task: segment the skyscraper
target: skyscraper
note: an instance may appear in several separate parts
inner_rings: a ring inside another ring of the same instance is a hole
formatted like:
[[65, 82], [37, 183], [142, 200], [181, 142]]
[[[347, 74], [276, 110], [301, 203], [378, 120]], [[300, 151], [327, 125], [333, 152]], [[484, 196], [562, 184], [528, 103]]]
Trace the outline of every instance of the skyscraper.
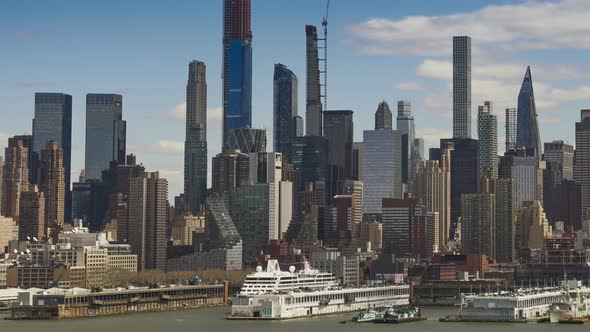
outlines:
[[3, 191], [3, 180], [4, 160], [2, 156], [0, 156], [0, 216], [2, 216], [2, 207], [3, 201], [2, 197]]
[[322, 111], [320, 77], [318, 50], [318, 41], [317, 28], [312, 25], [305, 25], [306, 39], [306, 136], [323, 136], [322, 126], [323, 122], [322, 115]]
[[548, 163], [552, 163], [558, 167], [561, 173], [562, 179], [573, 180], [574, 168], [574, 148], [572, 145], [565, 143], [561, 140], [554, 140], [551, 142], [544, 142], [544, 160]]
[[535, 157], [539, 160], [542, 154], [540, 137], [538, 125], [536, 107], [530, 65], [526, 71], [518, 97], [516, 144], [518, 148], [534, 149], [535, 153]]
[[233, 150], [240, 150], [241, 152], [246, 154], [258, 152], [266, 152], [267, 144], [266, 129], [242, 128], [234, 128], [229, 131], [229, 135], [224, 149]]
[[87, 180], [101, 180], [102, 175], [102, 171], [109, 169], [111, 160], [120, 163], [125, 163], [126, 135], [126, 123], [122, 118], [122, 96], [115, 94], [87, 94], [86, 101], [86, 137], [85, 160], [85, 175]]
[[39, 190], [45, 195], [45, 225], [48, 227], [57, 225], [61, 227], [64, 223], [65, 213], [65, 169], [63, 164], [64, 156], [64, 151], [60, 149], [55, 141], [51, 140], [46, 143], [46, 148], [41, 151], [39, 185]]
[[577, 122], [575, 126], [576, 130], [576, 155], [574, 169], [574, 178], [577, 183], [581, 185], [582, 195], [582, 215], [585, 221], [589, 216], [587, 214], [590, 207], [590, 109], [581, 110], [581, 118], [580, 122]]
[[33, 185], [33, 189], [22, 193], [20, 198], [19, 207], [21, 212], [18, 223], [19, 229], [19, 240], [24, 241], [34, 237], [41, 239], [47, 235], [46, 232], [47, 225], [45, 225], [45, 198], [43, 193], [38, 191], [37, 185]]
[[496, 250], [496, 236], [495, 232], [496, 214], [496, 203], [494, 194], [482, 192], [482, 193], [463, 194], [461, 198], [461, 243], [463, 252], [467, 254], [485, 255], [489, 257], [494, 257]]
[[453, 138], [471, 138], [471, 38], [467, 36], [454, 36], [453, 39]]
[[19, 218], [20, 199], [22, 193], [29, 190], [29, 174], [28, 161], [29, 149], [23, 145], [23, 141], [19, 139], [16, 136], [8, 139], [8, 145], [5, 149], [5, 162], [3, 167], [2, 204], [2, 215], [6, 217], [11, 217], [18, 222]]
[[330, 165], [338, 169], [337, 179], [334, 176], [332, 180], [338, 180], [351, 179], [352, 175], [352, 156], [353, 134], [353, 111], [346, 110], [340, 111], [324, 111], [324, 135], [328, 140], [329, 147], [328, 152]]
[[517, 108], [506, 108], [505, 113], [505, 151], [516, 150], [517, 130]]
[[232, 150], [226, 149], [221, 153], [214, 157], [212, 161], [212, 191], [217, 194], [230, 193], [238, 187], [248, 184], [250, 175], [249, 167], [250, 163], [249, 159], [249, 155], [242, 153], [238, 150]]
[[251, 0], [224, 0], [223, 8], [224, 12], [223, 49], [223, 129], [222, 146], [225, 146], [231, 129], [251, 127], [252, 119], [252, 46], [251, 15]]
[[358, 181], [362, 181], [362, 162], [364, 147], [363, 142], [354, 142], [353, 144], [352, 157], [352, 179]]
[[378, 215], [381, 214], [382, 202], [382, 198], [395, 198], [400, 199], [402, 194], [401, 169], [402, 157], [401, 159], [402, 139], [401, 135], [398, 131], [388, 130], [365, 130], [363, 136], [364, 149], [363, 154], [363, 174], [362, 176], [364, 185], [363, 192], [363, 214], [374, 214]]
[[497, 148], [498, 144], [497, 139], [497, 118], [495, 114], [493, 114], [493, 106], [491, 101], [485, 101], [483, 106], [478, 106], [478, 117], [477, 121], [478, 129], [478, 136], [480, 145], [479, 152], [479, 177], [481, 178], [487, 171], [491, 171], [492, 178], [498, 178], [498, 153]]
[[393, 129], [392, 126], [392, 113], [387, 102], [383, 101], [378, 105], [378, 108], [375, 114], [375, 130], [389, 130]]
[[401, 147], [405, 150], [404, 154], [406, 157], [402, 166], [402, 182], [407, 183], [409, 178], [413, 178], [414, 174], [413, 169], [415, 162], [414, 163], [415, 155], [414, 151], [415, 129], [414, 118], [411, 113], [411, 101], [398, 101], [398, 111], [396, 120], [397, 130], [402, 135], [407, 135], [407, 140], [404, 140], [405, 144]]
[[162, 270], [166, 269], [167, 249], [167, 207], [168, 183], [166, 179], [160, 178], [158, 172], [146, 173], [140, 177], [130, 179], [128, 233], [128, 239], [133, 253], [138, 255], [138, 269], [155, 269]]
[[298, 113], [298, 80], [296, 75], [284, 65], [280, 64], [275, 64], [274, 69], [273, 92], [274, 96], [273, 101], [273, 137], [274, 151], [281, 153], [286, 159], [289, 153], [290, 142], [293, 137], [298, 136], [296, 130], [298, 129], [296, 124]]
[[63, 150], [63, 165], [65, 172], [65, 196], [64, 217], [66, 221], [71, 221], [71, 151], [72, 129], [72, 96], [61, 93], [35, 93], [35, 113], [33, 121], [33, 149], [34, 157], [39, 158], [41, 151], [45, 148], [48, 141], [52, 140], [56, 142], [59, 149]]
[[328, 141], [325, 137], [313, 136], [298, 137], [292, 142], [291, 149], [291, 162], [293, 166], [299, 173], [298, 182], [296, 185], [297, 190], [303, 191], [306, 183], [320, 181], [324, 182], [328, 180], [329, 172], [328, 145]]
[[186, 95], [186, 133], [184, 157], [184, 190], [191, 212], [196, 215], [199, 212], [201, 205], [205, 203], [207, 187], [207, 97], [206, 70], [206, 66], [203, 62], [197, 61], [192, 61], [189, 65], [189, 70]]
[[514, 179], [510, 178], [500, 178], [494, 179], [495, 185], [496, 215], [495, 228], [496, 248], [494, 258], [499, 262], [512, 262], [515, 257], [515, 242], [516, 220], [516, 208], [515, 204], [516, 188]]

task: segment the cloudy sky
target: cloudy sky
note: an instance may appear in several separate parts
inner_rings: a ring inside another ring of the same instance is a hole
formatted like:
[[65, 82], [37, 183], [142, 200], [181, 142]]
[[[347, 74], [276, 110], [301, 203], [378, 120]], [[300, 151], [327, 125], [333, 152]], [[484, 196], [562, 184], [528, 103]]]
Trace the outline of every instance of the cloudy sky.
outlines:
[[[504, 144], [504, 108], [516, 106], [518, 91], [527, 65], [531, 65], [543, 142], [559, 138], [574, 144], [574, 124], [581, 108], [590, 107], [590, 67], [588, 63], [590, 44], [590, 8], [588, 0], [535, 1], [431, 0], [332, 0], [329, 20], [329, 109], [352, 109], [355, 113], [355, 139], [360, 140], [364, 129], [372, 129], [374, 112], [382, 99], [393, 108], [397, 100], [411, 100], [418, 135], [424, 137], [428, 148], [452, 132], [451, 68], [452, 35], [470, 35], [473, 40], [473, 120], [478, 106], [486, 100], [492, 100], [500, 122], [499, 143]], [[220, 151], [221, 97], [221, 62], [222, 6], [220, 0], [124, 1], [25, 0], [0, 2], [0, 147], [5, 147], [8, 135], [31, 133], [35, 92], [63, 92], [73, 95], [73, 180], [84, 166], [85, 97], [87, 93], [123, 93], [124, 116], [128, 126], [127, 146], [149, 170], [159, 170], [170, 182], [170, 197], [182, 192], [185, 87], [189, 60], [197, 59], [207, 63], [209, 158]], [[254, 61], [253, 104], [253, 126], [268, 129], [269, 148], [272, 144], [272, 73], [274, 63], [284, 63], [300, 77], [300, 114], [304, 116], [305, 24], [320, 24], [326, 8], [323, 0], [252, 0], [252, 20]]]

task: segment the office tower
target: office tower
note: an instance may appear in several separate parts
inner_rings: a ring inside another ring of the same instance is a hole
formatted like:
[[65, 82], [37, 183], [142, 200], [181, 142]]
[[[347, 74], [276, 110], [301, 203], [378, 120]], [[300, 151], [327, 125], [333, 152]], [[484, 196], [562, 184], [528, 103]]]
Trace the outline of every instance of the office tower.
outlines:
[[30, 191], [26, 191], [21, 194], [20, 201], [20, 213], [18, 225], [19, 227], [19, 240], [24, 241], [32, 239], [34, 237], [40, 240], [46, 237], [45, 212], [45, 198], [43, 193], [39, 191], [36, 185], [33, 186]]
[[581, 110], [581, 118], [580, 122], [577, 122], [575, 126], [576, 132], [576, 153], [574, 169], [574, 180], [581, 185], [582, 195], [582, 205], [583, 217], [586, 218], [585, 214], [590, 207], [590, 109], [588, 110]]
[[60, 149], [55, 141], [51, 140], [46, 143], [46, 147], [41, 152], [39, 182], [39, 190], [44, 194], [45, 200], [45, 224], [47, 227], [56, 225], [63, 228], [65, 213], [65, 193], [66, 195], [65, 184], [64, 150]]
[[240, 128], [230, 129], [224, 149], [235, 150], [237, 149], [246, 154], [258, 152], [265, 152], [267, 147], [266, 130], [264, 129]]
[[158, 171], [151, 173], [146, 173], [141, 177], [134, 178], [130, 179], [128, 231], [128, 241], [132, 248], [132, 252], [138, 255], [138, 270], [150, 269], [165, 270], [166, 266], [167, 252], [167, 206], [168, 184], [167, 180], [159, 177]]
[[[375, 114], [375, 130], [392, 130], [392, 113], [387, 102], [383, 101], [378, 105], [378, 108]], [[399, 103], [398, 106], [399, 108]]]
[[197, 61], [191, 61], [189, 64], [189, 71], [186, 92], [186, 128], [184, 152], [184, 190], [190, 209], [193, 214], [197, 214], [200, 210], [201, 206], [205, 203], [207, 187], [207, 99], [206, 66], [203, 62]]
[[427, 258], [431, 256], [433, 251], [435, 231], [434, 224], [436, 220], [436, 216], [426, 212], [423, 206], [419, 206], [414, 199], [400, 199], [382, 198], [382, 241], [383, 253], [389, 254], [393, 254], [397, 257], [404, 258]]
[[404, 154], [406, 157], [402, 166], [402, 182], [407, 183], [409, 178], [413, 178], [414, 159], [414, 151], [415, 129], [414, 118], [411, 113], [411, 101], [398, 101], [398, 111], [396, 120], [397, 128], [401, 135], [408, 135], [402, 148], [404, 149]]
[[478, 171], [479, 141], [472, 139], [441, 139], [441, 150], [451, 151], [443, 155], [447, 158], [442, 162], [450, 164], [451, 180], [451, 239], [455, 233], [458, 220], [461, 215], [461, 194], [478, 193], [479, 176]]
[[293, 183], [289, 181], [283, 181], [282, 174], [283, 157], [280, 153], [270, 152], [272, 153], [262, 152], [250, 154], [250, 178], [249, 185], [262, 184], [271, 184], [269, 194], [274, 196], [269, 197], [270, 210], [269, 235], [269, 240], [275, 240], [282, 239], [288, 228], [291, 222], [293, 214]]
[[478, 129], [478, 136], [480, 145], [479, 152], [479, 175], [480, 179], [488, 170], [491, 171], [492, 178], [498, 178], [498, 153], [497, 148], [498, 144], [497, 139], [497, 118], [495, 114], [493, 114], [493, 106], [491, 101], [485, 101], [483, 106], [478, 106], [478, 117], [477, 121]]
[[496, 235], [495, 231], [496, 215], [496, 202], [494, 194], [482, 192], [482, 193], [463, 194], [461, 197], [461, 244], [463, 253], [477, 255], [485, 255], [489, 257], [494, 257], [496, 250]]
[[438, 213], [439, 224], [438, 231], [438, 236], [435, 240], [435, 245], [439, 248], [446, 248], [447, 243], [449, 236], [451, 221], [451, 174], [449, 169], [441, 166], [438, 160], [429, 160], [419, 163], [417, 171], [415, 188], [415, 195], [419, 205], [423, 205], [427, 211]]
[[65, 220], [69, 222], [71, 219], [71, 158], [72, 124], [72, 96], [61, 93], [35, 93], [35, 113], [33, 121], [33, 149], [34, 157], [39, 157], [47, 142], [51, 140], [55, 141], [59, 149], [63, 150], [63, 165], [65, 172]]
[[582, 211], [582, 194], [581, 185], [572, 180], [564, 180], [561, 185], [560, 196], [558, 201], [560, 204], [559, 211], [560, 221], [563, 221], [566, 228], [566, 230], [573, 229], [574, 231], [581, 230], [583, 226]]
[[250, 175], [249, 166], [249, 155], [242, 153], [238, 150], [226, 150], [213, 158], [212, 163], [212, 192], [218, 194], [229, 193], [241, 186], [248, 184]]
[[471, 138], [471, 38], [467, 36], [454, 36], [453, 39], [453, 138]]
[[294, 133], [294, 137], [299, 137], [304, 136], [304, 121], [302, 117], [298, 115], [293, 117], [292, 122], [293, 127], [292, 129], [292, 133]]
[[125, 163], [126, 135], [126, 123], [122, 118], [122, 96], [115, 94], [87, 94], [86, 101], [86, 136], [85, 159], [85, 175], [87, 180], [101, 180], [102, 175], [102, 171], [109, 169], [111, 160], [120, 163]]
[[515, 258], [515, 243], [516, 221], [516, 207], [515, 203], [516, 193], [516, 188], [514, 179], [510, 178], [499, 178], [494, 180], [495, 184], [496, 216], [495, 227], [496, 250], [493, 256], [498, 262], [512, 262]]
[[506, 108], [505, 113], [505, 151], [515, 150], [517, 147], [516, 140], [517, 142], [517, 108]]
[[533, 201], [528, 203], [517, 211], [517, 223], [516, 242], [517, 252], [519, 256], [527, 255], [525, 254], [531, 250], [544, 248], [545, 238], [552, 236], [552, 228], [547, 219], [543, 208], [541, 202], [537, 201]]
[[343, 195], [349, 195], [354, 196], [355, 200], [355, 213], [356, 215], [352, 217], [356, 220], [362, 221], [363, 192], [364, 185], [361, 181], [351, 180], [345, 180], [341, 191]]
[[243, 262], [250, 265], [256, 261], [256, 256], [267, 242], [270, 240], [271, 224], [274, 226], [276, 222], [274, 211], [271, 212], [271, 208], [275, 208], [271, 201], [274, 196], [275, 185], [267, 184], [258, 184], [254, 185], [246, 185], [236, 189], [231, 195], [230, 212], [233, 221], [243, 241]]
[[296, 131], [300, 130], [295, 122], [298, 115], [298, 80], [296, 75], [284, 65], [280, 64], [274, 64], [273, 95], [273, 139], [274, 151], [282, 153], [284, 157], [288, 157], [290, 144], [292, 137], [299, 136]]
[[562, 175], [562, 179], [573, 180], [574, 168], [574, 148], [572, 145], [565, 143], [561, 140], [556, 140], [544, 143], [544, 150], [543, 159], [548, 163], [552, 163], [556, 164], [560, 171]]
[[323, 123], [322, 118], [323, 109], [322, 111], [321, 95], [319, 62], [318, 51], [318, 37], [316, 27], [311, 25], [305, 25], [306, 39], [306, 136], [323, 136], [322, 125]]
[[518, 97], [517, 124], [517, 130], [516, 135], [517, 137], [516, 144], [518, 148], [534, 149], [536, 159], [540, 159], [542, 154], [540, 137], [538, 125], [536, 107], [530, 65], [526, 71]]
[[3, 201], [2, 197], [3, 191], [3, 174], [4, 164], [4, 160], [2, 156], [0, 156], [0, 216], [2, 216], [2, 207]]
[[363, 163], [362, 165], [363, 151], [364, 151], [363, 146], [363, 142], [354, 142], [353, 144], [352, 157], [352, 179], [358, 181], [362, 181], [362, 169]]
[[381, 214], [382, 198], [401, 198], [402, 193], [401, 170], [401, 159], [402, 139], [401, 135], [398, 131], [388, 130], [378, 130], [376, 131], [366, 130], [363, 134], [364, 151], [363, 156], [363, 214]]
[[29, 190], [29, 172], [28, 163], [29, 149], [23, 145], [23, 141], [19, 139], [16, 136], [8, 139], [8, 145], [5, 149], [5, 160], [3, 168], [2, 203], [2, 215], [6, 217], [11, 217], [18, 222], [19, 218], [19, 212], [21, 193], [25, 192]]
[[543, 194], [543, 179], [544, 161], [539, 162], [534, 156], [514, 156], [512, 160], [511, 175], [515, 180], [516, 188], [516, 207], [521, 208], [524, 202], [531, 202], [537, 200], [542, 204]]
[[319, 181], [324, 182], [328, 180], [329, 172], [328, 145], [328, 141], [325, 137], [313, 136], [298, 137], [292, 142], [291, 149], [291, 162], [299, 174], [298, 181], [296, 187], [298, 191], [303, 191], [306, 183]]
[[251, 102], [252, 94], [252, 42], [251, 19], [251, 0], [224, 0], [223, 7], [224, 12], [223, 27], [223, 111], [223, 129], [222, 146], [225, 146], [231, 129], [240, 128], [250, 128], [252, 123], [252, 106]]
[[424, 139], [420, 137], [421, 138], [415, 138], [414, 141], [414, 147], [415, 155], [420, 161], [427, 160], [426, 158], [424, 144]]
[[352, 178], [352, 156], [353, 134], [353, 112], [345, 110], [343, 111], [324, 111], [324, 125], [323, 127], [324, 135], [328, 140], [328, 156], [330, 167], [330, 197], [334, 196], [338, 191], [338, 186], [343, 180]]

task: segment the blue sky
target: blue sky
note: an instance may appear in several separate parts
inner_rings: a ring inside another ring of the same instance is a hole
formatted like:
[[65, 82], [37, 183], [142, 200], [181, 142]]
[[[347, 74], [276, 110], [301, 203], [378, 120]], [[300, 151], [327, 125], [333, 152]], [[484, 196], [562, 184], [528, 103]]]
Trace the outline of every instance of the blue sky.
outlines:
[[[374, 111], [381, 100], [386, 100], [394, 110], [397, 99], [412, 100], [418, 135], [425, 137], [427, 146], [451, 134], [451, 37], [460, 33], [473, 36], [473, 118], [475, 122], [477, 105], [492, 99], [500, 122], [499, 143], [504, 143], [503, 116], [505, 107], [515, 107], [519, 87], [527, 65], [531, 65], [537, 100], [542, 140], [563, 139], [574, 144], [574, 122], [579, 118], [579, 109], [590, 105], [590, 69], [587, 62], [590, 45], [590, 7], [585, 0], [542, 1], [416, 0], [332, 0], [330, 11], [329, 109], [353, 109], [355, 120], [355, 138], [360, 141], [363, 129], [372, 129]], [[182, 191], [182, 144], [184, 137], [183, 109], [188, 62], [194, 58], [207, 63], [209, 123], [209, 158], [220, 151], [221, 59], [222, 0], [176, 1], [109, 1], [22, 0], [0, 2], [0, 112], [0, 147], [5, 146], [7, 136], [31, 132], [35, 92], [64, 92], [72, 95], [74, 104], [72, 174], [74, 180], [84, 164], [85, 93], [121, 93], [128, 130], [127, 146], [149, 170], [159, 170], [170, 180], [170, 197]], [[252, 0], [252, 18], [254, 69], [253, 88], [253, 124], [269, 131], [269, 148], [272, 140], [272, 64], [279, 62], [291, 68], [299, 78], [300, 115], [304, 116], [305, 23], [319, 25], [325, 10], [325, 2], [318, 0]]]

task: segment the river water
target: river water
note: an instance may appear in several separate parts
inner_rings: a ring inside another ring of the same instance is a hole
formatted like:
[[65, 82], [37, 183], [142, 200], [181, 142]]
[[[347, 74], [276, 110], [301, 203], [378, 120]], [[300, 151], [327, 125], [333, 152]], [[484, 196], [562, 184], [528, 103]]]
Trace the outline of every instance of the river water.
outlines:
[[225, 319], [229, 311], [229, 307], [218, 307], [165, 312], [145, 313], [78, 319], [46, 321], [0, 321], [0, 332], [30, 332], [34, 331], [45, 332], [116, 332], [120, 331], [163, 332], [173, 332], [177, 331], [196, 332], [224, 331], [233, 332], [263, 332], [267, 331], [296, 332], [394, 331], [407, 332], [436, 331], [440, 332], [507, 331], [539, 332], [550, 331], [589, 331], [589, 327], [582, 325], [555, 325], [531, 323], [527, 324], [475, 323], [439, 323], [437, 318], [455, 313], [454, 309], [449, 307], [441, 308], [424, 307], [421, 312], [430, 319], [426, 321], [408, 323], [399, 325], [391, 324], [339, 324], [340, 321], [350, 319], [353, 314], [348, 314], [281, 321], [229, 321]]

